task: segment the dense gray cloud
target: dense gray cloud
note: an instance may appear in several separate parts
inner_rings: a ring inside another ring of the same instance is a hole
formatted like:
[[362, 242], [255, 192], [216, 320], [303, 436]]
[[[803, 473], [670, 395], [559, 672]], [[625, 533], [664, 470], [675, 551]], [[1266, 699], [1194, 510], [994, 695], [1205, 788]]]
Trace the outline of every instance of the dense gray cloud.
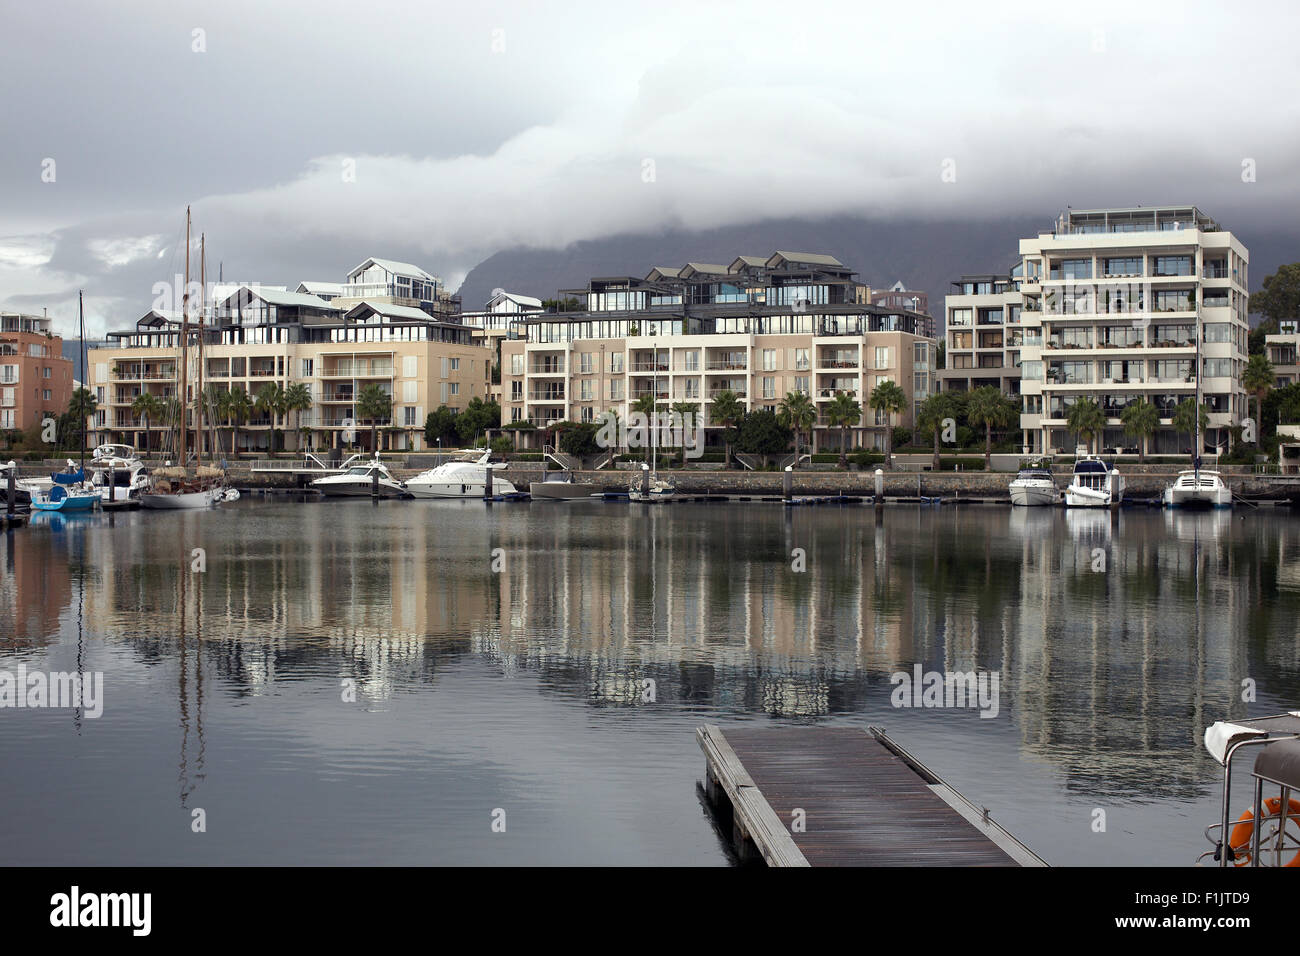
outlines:
[[[369, 254], [415, 260], [455, 285], [476, 262], [505, 247], [556, 248], [578, 240], [672, 228], [705, 228], [789, 216], [855, 215], [947, 219], [1053, 214], [1062, 207], [1194, 202], [1238, 232], [1286, 225], [1300, 195], [1300, 78], [1288, 45], [1298, 18], [1288, 5], [1100, 4], [1043, 10], [1018, 4], [871, 7], [860, 3], [614, 5], [599, 3], [451, 5], [330, 2], [297, 5], [146, 3], [120, 7], [86, 3], [8, 10], [0, 50], [5, 62], [0, 164], [0, 304], [71, 317], [77, 287], [87, 289], [92, 333], [129, 323], [151, 304], [153, 285], [177, 272], [184, 206], [189, 202], [225, 277], [291, 285], [304, 278], [335, 280]], [[55, 182], [41, 181], [44, 159], [56, 161]], [[1253, 162], [1255, 182], [1242, 181], [1245, 161]]]

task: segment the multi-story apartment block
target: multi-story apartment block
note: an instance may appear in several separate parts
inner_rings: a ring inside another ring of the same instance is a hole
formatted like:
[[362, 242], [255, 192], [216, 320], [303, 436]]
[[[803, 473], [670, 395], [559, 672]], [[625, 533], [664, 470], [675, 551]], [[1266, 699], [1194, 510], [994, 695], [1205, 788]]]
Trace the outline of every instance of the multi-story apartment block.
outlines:
[[917, 404], [931, 393], [935, 342], [917, 332], [926, 317], [912, 311], [862, 304], [853, 271], [828, 255], [778, 251], [769, 257], [740, 256], [727, 265], [691, 262], [680, 268], [656, 267], [643, 278], [624, 276], [593, 278], [586, 288], [561, 293], [580, 296], [587, 306], [581, 313], [544, 313], [528, 318], [502, 346], [503, 416], [506, 424], [526, 420], [540, 427], [562, 420], [592, 421], [609, 409], [625, 420], [634, 402], [647, 394], [666, 404], [693, 403], [706, 418], [709, 403], [722, 390], [735, 392], [748, 409], [777, 409], [787, 392], [809, 394], [820, 413], [813, 446], [838, 445], [840, 431], [828, 428], [826, 409], [838, 390], [855, 393], [865, 414], [852, 440], [883, 448], [887, 419], [866, 407], [871, 390], [886, 379], [900, 384], [908, 400], [894, 425], [911, 425]]
[[[499, 288], [494, 290], [482, 311], [460, 313], [460, 321], [475, 330], [473, 335], [491, 350], [494, 362], [499, 366], [501, 355], [500, 346], [502, 341], [508, 337], [510, 329], [528, 317], [542, 312], [542, 303], [540, 299], [509, 292]], [[502, 391], [500, 375], [491, 386], [491, 396], [500, 404]]]
[[[867, 286], [867, 300], [870, 304], [893, 308], [900, 308], [930, 316], [927, 292], [907, 289], [903, 281], [899, 280], [888, 289], [881, 291], [870, 290]], [[931, 322], [926, 333], [930, 338], [934, 336], [933, 322]]]
[[[349, 303], [346, 295], [328, 302], [312, 294], [244, 286], [218, 302], [205, 318], [202, 368], [198, 360], [198, 333], [192, 331], [187, 399], [192, 404], [201, 383], [220, 392], [239, 387], [253, 399], [267, 383], [307, 385], [313, 402], [310, 410], [277, 418], [273, 426], [285, 429], [287, 447], [323, 449], [341, 444], [350, 427], [359, 446], [368, 447], [370, 428], [357, 417], [356, 398], [365, 386], [377, 385], [392, 397], [392, 414], [381, 430], [381, 444], [391, 448], [421, 450], [426, 414], [440, 406], [459, 410], [473, 398], [487, 399], [492, 355], [466, 325], [437, 319], [424, 309], [384, 301], [391, 297]], [[99, 402], [97, 429], [100, 441], [124, 441], [146, 448], [142, 421], [131, 406], [145, 390], [164, 400], [178, 397], [181, 324], [177, 316], [151, 311], [130, 330], [108, 334], [116, 344], [90, 352], [91, 383]], [[241, 424], [239, 452], [267, 450], [273, 422], [266, 412], [255, 411], [251, 420]], [[293, 432], [298, 426], [312, 430], [305, 436]]]
[[67, 410], [73, 391], [73, 363], [63, 357], [61, 337], [53, 335], [51, 321], [48, 317], [0, 311], [0, 430], [24, 430], [40, 424], [46, 417], [55, 418]]
[[1189, 435], [1175, 433], [1171, 420], [1176, 405], [1199, 392], [1210, 418], [1201, 454], [1227, 449], [1230, 428], [1248, 413], [1241, 377], [1248, 353], [1247, 295], [1247, 247], [1193, 206], [1065, 211], [1051, 231], [1020, 242], [1023, 339], [1021, 349], [1022, 426], [1026, 453], [1072, 451], [1076, 443], [1065, 422], [1071, 404], [1085, 396], [1097, 401], [1106, 411], [1107, 425], [1095, 448], [1135, 450], [1137, 441], [1124, 435], [1120, 417], [1127, 404], [1145, 398], [1159, 409], [1161, 426], [1147, 448], [1152, 453], [1177, 454], [1189, 451]]
[[1267, 358], [1274, 368], [1276, 386], [1280, 387], [1300, 382], [1300, 321], [1293, 319], [1279, 321], [1279, 333], [1265, 336], [1265, 345]]
[[459, 299], [447, 292], [439, 278], [412, 264], [392, 260], [370, 257], [352, 269], [343, 284], [308, 281], [299, 284], [298, 292], [316, 295], [343, 307], [350, 307], [365, 301], [418, 309], [430, 314], [445, 317], [459, 313]]
[[[945, 297], [945, 368], [937, 373], [942, 391], [970, 391], [983, 386], [993, 386], [1012, 397], [1020, 394], [1020, 351], [1026, 337], [1021, 324], [1022, 298], [1017, 279], [1009, 275], [967, 275], [954, 282], [955, 293]], [[1036, 331], [1030, 338], [1031, 343], [1035, 342]]]

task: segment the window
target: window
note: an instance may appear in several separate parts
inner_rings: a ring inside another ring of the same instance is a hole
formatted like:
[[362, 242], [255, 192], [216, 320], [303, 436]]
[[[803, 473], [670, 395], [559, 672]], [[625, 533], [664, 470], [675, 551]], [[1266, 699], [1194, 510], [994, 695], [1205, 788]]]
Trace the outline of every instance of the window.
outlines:
[[449, 389], [450, 395], [455, 396], [459, 395], [459, 383], [452, 382]]
[[915, 369], [922, 370], [928, 370], [929, 360], [929, 343], [915, 343], [913, 361]]
[[1104, 259], [1104, 271], [1107, 276], [1139, 276], [1143, 274], [1143, 263], [1140, 257], [1113, 257]]
[[313, 369], [314, 359], [301, 359], [301, 378], [309, 378], [313, 376]]
[[591, 374], [594, 370], [594, 357], [593, 353], [586, 352], [580, 354], [579, 371], [580, 374]]
[[892, 347], [885, 346], [881, 347], [875, 347], [875, 361], [874, 368], [879, 369], [886, 369], [892, 367]]
[[18, 371], [19, 367], [16, 365], [4, 365], [0, 367], [0, 383], [9, 384], [13, 384], [17, 383], [19, 376]]
[[1022, 363], [1021, 369], [1022, 379], [1030, 381], [1041, 381], [1043, 377], [1043, 361], [1026, 361]]
[[49, 379], [52, 375], [52, 369], [49, 367], [43, 367], [43, 378]]
[[609, 382], [609, 400], [620, 401], [624, 399], [624, 384], [623, 380], [613, 380]]
[[809, 394], [809, 376], [795, 376], [793, 380], [794, 386], [794, 390], [805, 394]]
[[986, 308], [979, 310], [979, 324], [1002, 324], [1004, 316], [1003, 308]]
[[594, 399], [593, 388], [594, 383], [592, 379], [581, 379], [580, 384], [579, 400], [584, 401], [591, 401]]
[[766, 376], [762, 378], [762, 398], [769, 399], [774, 398], [776, 394], [775, 387], [775, 377]]
[[42, 392], [42, 399], [45, 401], [50, 401], [52, 396], [51, 389], [43, 389]]
[[1087, 279], [1092, 277], [1092, 264], [1090, 259], [1071, 259], [1060, 261], [1051, 268], [1050, 279]]
[[413, 406], [406, 406], [403, 408], [404, 418], [404, 425], [408, 427], [416, 426], [417, 422], [417, 408]]
[[1187, 276], [1192, 274], [1191, 256], [1156, 256], [1153, 276]]
[[453, 371], [458, 371], [460, 367], [460, 358], [450, 358], [450, 369]]
[[1233, 375], [1233, 361], [1230, 359], [1204, 359], [1204, 373], [1206, 378], [1231, 378]]
[[1229, 323], [1209, 323], [1203, 326], [1205, 343], [1228, 343], [1233, 341], [1233, 326]]
[[762, 349], [762, 367], [763, 371], [772, 371], [776, 370], [776, 349]]
[[971, 326], [973, 323], [973, 310], [969, 308], [960, 308], [950, 310], [949, 326]]
[[522, 381], [516, 380], [511, 381], [511, 401], [518, 402], [523, 400], [523, 385]]
[[524, 374], [524, 362], [525, 356], [521, 353], [513, 353], [511, 356], [511, 374], [517, 376]]
[[624, 355], [622, 352], [610, 353], [610, 373], [622, 373], [624, 370]]
[[926, 397], [928, 393], [928, 387], [929, 377], [928, 372], [914, 371], [914, 399], [918, 399]]
[[691, 350], [683, 353], [683, 367], [685, 371], [690, 371], [694, 372], [699, 370], [699, 350]]

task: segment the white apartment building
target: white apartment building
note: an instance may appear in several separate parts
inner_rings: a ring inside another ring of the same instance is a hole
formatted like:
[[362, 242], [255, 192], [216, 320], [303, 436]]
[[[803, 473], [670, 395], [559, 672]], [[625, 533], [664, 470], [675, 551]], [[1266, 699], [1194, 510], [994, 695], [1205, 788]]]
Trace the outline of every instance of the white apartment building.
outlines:
[[1020, 363], [1021, 418], [1025, 453], [1073, 452], [1076, 440], [1065, 424], [1070, 405], [1085, 396], [1104, 407], [1108, 424], [1093, 449], [1137, 451], [1137, 440], [1125, 435], [1119, 415], [1128, 404], [1143, 398], [1158, 406], [1161, 425], [1147, 447], [1154, 454], [1187, 454], [1191, 435], [1174, 433], [1171, 420], [1175, 406], [1200, 391], [1209, 419], [1202, 455], [1228, 450], [1229, 428], [1247, 415], [1246, 395], [1240, 380], [1248, 355], [1248, 251], [1242, 243], [1194, 206], [1164, 206], [1065, 211], [1050, 232], [1020, 241], [1022, 297]]
[[[945, 297], [945, 368], [938, 373], [940, 389], [947, 392], [967, 392], [985, 386], [994, 386], [1008, 396], [1018, 397], [1020, 393], [1020, 357], [1026, 334], [1021, 322], [1023, 299], [1018, 280], [1019, 265], [1008, 275], [967, 275], [952, 283], [957, 292]], [[1029, 344], [1040, 344], [1035, 332], [1029, 335]]]

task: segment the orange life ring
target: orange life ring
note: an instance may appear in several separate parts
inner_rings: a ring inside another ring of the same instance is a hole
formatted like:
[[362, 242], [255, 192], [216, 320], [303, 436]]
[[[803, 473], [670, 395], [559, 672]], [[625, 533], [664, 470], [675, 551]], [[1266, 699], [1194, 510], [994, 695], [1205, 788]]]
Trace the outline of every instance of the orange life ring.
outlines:
[[[1247, 809], [1239, 818], [1231, 833], [1229, 843], [1234, 855], [1234, 865], [1240, 867], [1250, 864], [1250, 855], [1249, 850], [1254, 829], [1253, 809]], [[1264, 800], [1265, 822], [1274, 817], [1280, 818], [1282, 805], [1280, 797], [1272, 797]], [[1300, 801], [1293, 798], [1288, 800], [1287, 820], [1295, 819], [1300, 825]], [[1300, 867], [1300, 850], [1297, 850], [1285, 867]]]

